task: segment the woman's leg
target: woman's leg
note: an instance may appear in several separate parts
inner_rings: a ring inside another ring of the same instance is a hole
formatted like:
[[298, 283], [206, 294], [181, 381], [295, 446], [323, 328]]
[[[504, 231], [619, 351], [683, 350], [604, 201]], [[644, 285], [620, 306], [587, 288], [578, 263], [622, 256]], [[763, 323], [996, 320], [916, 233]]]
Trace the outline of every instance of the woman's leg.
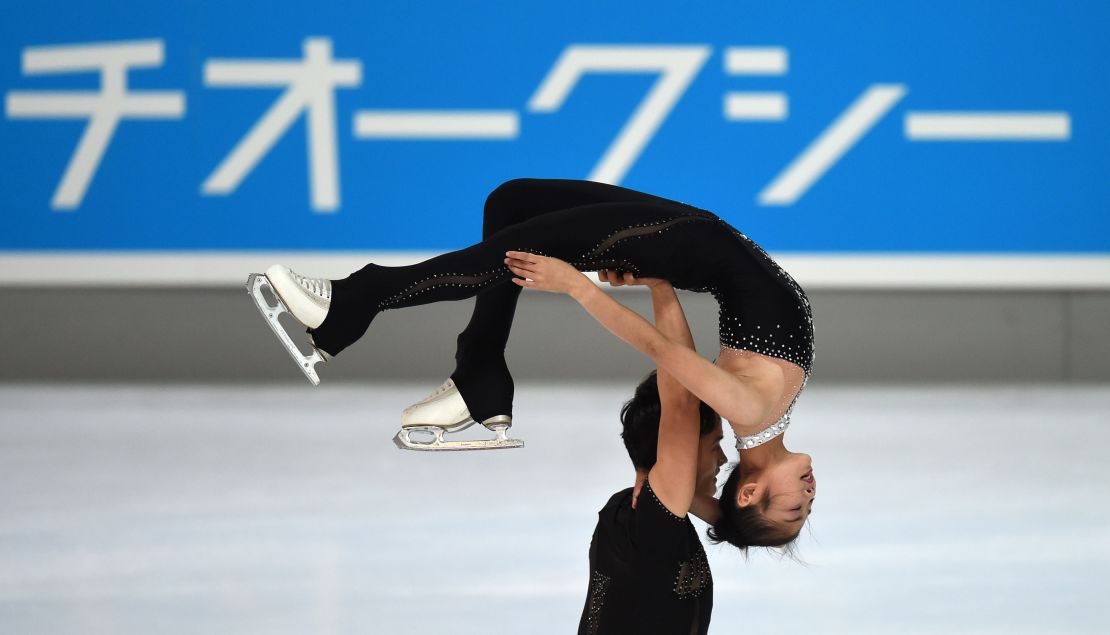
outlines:
[[370, 264], [347, 278], [332, 282], [332, 299], [326, 319], [312, 334], [315, 345], [333, 356], [361, 337], [374, 317], [382, 310], [420, 305], [438, 301], [464, 299], [508, 282], [512, 275], [504, 264], [504, 253], [509, 250], [526, 251], [558, 257], [585, 271], [600, 268], [626, 268], [640, 275], [664, 275], [673, 249], [660, 249], [659, 240], [642, 240], [667, 235], [665, 229], [675, 223], [690, 220], [717, 220], [712, 214], [692, 208], [636, 202], [632, 203], [602, 203], [554, 211], [508, 227], [473, 246], [441, 255], [417, 264], [399, 267], [386, 267]]
[[[512, 283], [495, 285], [478, 293], [470, 321], [457, 338], [456, 365], [451, 377], [473, 418], [480, 421], [496, 415], [512, 415], [514, 384], [504, 356], [521, 288]], [[681, 205], [675, 202], [624, 188], [595, 182], [551, 179], [516, 179], [502, 184], [490, 194], [485, 203], [483, 223], [483, 241], [509, 227], [555, 211], [601, 203], [645, 203], [655, 205]]]

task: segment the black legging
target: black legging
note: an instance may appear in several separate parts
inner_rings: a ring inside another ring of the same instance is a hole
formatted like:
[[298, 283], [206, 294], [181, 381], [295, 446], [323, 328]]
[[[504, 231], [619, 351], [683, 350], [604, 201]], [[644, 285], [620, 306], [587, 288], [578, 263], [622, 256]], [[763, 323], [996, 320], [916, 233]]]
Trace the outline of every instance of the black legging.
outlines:
[[[455, 372], [451, 374], [473, 417], [478, 421], [512, 412], [513, 382], [503, 357], [521, 288], [510, 281], [514, 274], [504, 265], [505, 252], [512, 250], [557, 257], [584, 271], [611, 269], [629, 271], [638, 276], [669, 279], [675, 287], [712, 292], [722, 305], [721, 342], [789, 359], [785, 339], [781, 345], [764, 338], [785, 323], [801, 342], [808, 326], [808, 306], [800, 289], [755, 245], [711, 213], [685, 204], [615, 186], [585, 181], [517, 179], [499, 186], [486, 200], [482, 242], [408, 266], [388, 267], [370, 264], [344, 279], [333, 281], [332, 303], [325, 321], [312, 332], [315, 345], [333, 356], [360, 338], [379, 311], [477, 296], [472, 318], [458, 338]], [[798, 308], [807, 313], [800, 321]]]
[[[478, 293], [470, 322], [457, 338], [456, 365], [451, 377], [475, 419], [480, 421], [499, 414], [511, 414], [515, 386], [504, 355], [514, 318], [516, 306], [522, 287], [511, 283], [496, 284]], [[538, 216], [576, 207], [606, 203], [645, 203], [655, 205], [675, 204], [669, 200], [624, 188], [587, 181], [517, 179], [500, 185], [487, 197], [484, 208], [482, 237], [484, 242], [509, 226], [525, 222]]]

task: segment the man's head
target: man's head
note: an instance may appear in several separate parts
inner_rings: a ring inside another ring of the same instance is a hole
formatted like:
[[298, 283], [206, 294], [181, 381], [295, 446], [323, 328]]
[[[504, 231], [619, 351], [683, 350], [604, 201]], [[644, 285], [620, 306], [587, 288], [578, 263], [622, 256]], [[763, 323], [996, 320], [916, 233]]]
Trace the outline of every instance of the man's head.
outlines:
[[[633, 397], [623, 405], [620, 416], [623, 428], [622, 435], [625, 446], [636, 469], [646, 473], [656, 462], [659, 426], [661, 410], [656, 371], [652, 371], [637, 387]], [[699, 448], [697, 494], [713, 495], [716, 488], [716, 476], [726, 459], [720, 445], [722, 438], [722, 419], [704, 402], [699, 406]]]

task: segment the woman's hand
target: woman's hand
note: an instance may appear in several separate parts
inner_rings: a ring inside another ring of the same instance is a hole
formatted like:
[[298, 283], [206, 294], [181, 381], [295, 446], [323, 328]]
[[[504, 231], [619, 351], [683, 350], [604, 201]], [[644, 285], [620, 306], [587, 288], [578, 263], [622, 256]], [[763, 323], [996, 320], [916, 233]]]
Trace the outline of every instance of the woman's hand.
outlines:
[[647, 277], [637, 278], [630, 272], [621, 272], [603, 269], [597, 272], [599, 280], [603, 282], [609, 282], [611, 286], [615, 287], [629, 285], [641, 285], [653, 288], [662, 284], [669, 284], [666, 280], [659, 278], [651, 278]]
[[572, 295], [588, 286], [593, 287], [592, 281], [569, 264], [557, 258], [537, 255], [525, 252], [507, 251], [505, 262], [511, 271], [518, 276], [511, 280], [519, 286], [545, 291]]

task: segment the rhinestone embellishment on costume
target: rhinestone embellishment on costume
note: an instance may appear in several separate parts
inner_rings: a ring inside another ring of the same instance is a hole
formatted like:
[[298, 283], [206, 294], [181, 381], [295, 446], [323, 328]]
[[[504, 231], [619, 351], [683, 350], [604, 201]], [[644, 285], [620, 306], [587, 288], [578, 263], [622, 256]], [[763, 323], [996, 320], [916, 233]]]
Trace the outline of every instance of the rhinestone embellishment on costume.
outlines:
[[501, 279], [508, 277], [508, 270], [502, 267], [472, 275], [467, 275], [455, 273], [443, 274], [422, 279], [403, 291], [384, 300], [378, 305], [379, 310], [388, 309], [408, 300], [421, 293], [445, 286], [482, 288], [488, 286]]
[[589, 258], [596, 258], [610, 249], [616, 244], [629, 238], [662, 233], [674, 224], [694, 220], [716, 220], [715, 216], [711, 218], [701, 214], [688, 214], [659, 223], [646, 223], [627, 228], [614, 233], [594, 247], [588, 255]]
[[711, 571], [704, 550], [699, 546], [698, 551], [692, 559], [679, 564], [679, 571], [675, 581], [674, 590], [679, 597], [684, 599], [688, 597], [699, 595], [712, 581]]
[[759, 446], [784, 433], [790, 424], [790, 413], [788, 412], [783, 418], [769, 427], [759, 432], [754, 435], [737, 437], [736, 450], [749, 449]]
[[789, 298], [782, 301], [784, 309], [788, 303], [794, 308], [781, 318], [749, 315], [749, 310], [720, 288], [711, 289], [719, 305], [719, 328], [720, 344], [725, 347], [740, 350], [747, 350], [788, 361], [801, 367], [808, 376], [812, 369], [814, 349], [812, 310], [808, 298], [799, 284], [767, 254], [765, 250], [737, 229], [722, 221], [723, 225], [760, 261], [775, 275]]
[[600, 614], [611, 579], [610, 577], [596, 570], [591, 577], [589, 592], [589, 606], [587, 614], [587, 632], [590, 635], [596, 635], [600, 624]]
[[651, 499], [670, 517], [681, 522], [687, 521], [689, 517], [679, 517], [666, 507], [657, 497], [651, 487], [649, 481], [645, 479], [643, 489], [649, 492]]

